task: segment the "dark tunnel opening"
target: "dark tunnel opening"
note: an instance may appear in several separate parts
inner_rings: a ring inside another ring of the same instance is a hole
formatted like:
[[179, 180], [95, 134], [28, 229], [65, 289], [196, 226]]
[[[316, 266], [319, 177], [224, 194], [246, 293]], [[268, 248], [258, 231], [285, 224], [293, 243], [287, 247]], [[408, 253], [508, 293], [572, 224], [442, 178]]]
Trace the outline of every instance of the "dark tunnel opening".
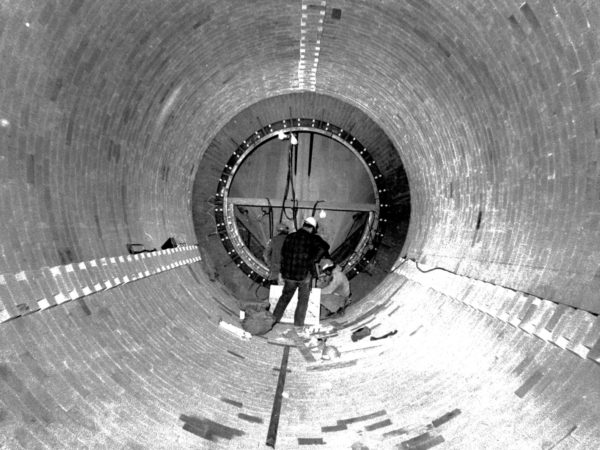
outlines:
[[[269, 283], [268, 268], [262, 257], [262, 250], [273, 234], [275, 224], [284, 221], [294, 232], [303, 218], [319, 213], [319, 234], [332, 245], [332, 255], [351, 281], [354, 302], [361, 299], [384, 279], [400, 254], [406, 238], [410, 216], [410, 188], [400, 155], [383, 131], [368, 117], [353, 106], [335, 99], [313, 94], [293, 94], [262, 101], [241, 112], [217, 133], [204, 157], [223, 162], [222, 172], [216, 174], [212, 166], [197, 171], [193, 195], [193, 214], [196, 233], [207, 260], [211, 260], [212, 277], [218, 279], [242, 301], [257, 300], [265, 297]], [[319, 113], [319, 118], [289, 116], [296, 111]], [[286, 111], [286, 118], [264, 123], [263, 117], [276, 117], [277, 111]], [[289, 133], [293, 133], [298, 144], [290, 145]], [[287, 133], [286, 140], [277, 139], [280, 132]], [[379, 169], [377, 160], [384, 161], [385, 169]], [[336, 117], [344, 117], [341, 125], [335, 122]], [[372, 145], [362, 145], [360, 136]], [[245, 136], [237, 141], [230, 136]]]

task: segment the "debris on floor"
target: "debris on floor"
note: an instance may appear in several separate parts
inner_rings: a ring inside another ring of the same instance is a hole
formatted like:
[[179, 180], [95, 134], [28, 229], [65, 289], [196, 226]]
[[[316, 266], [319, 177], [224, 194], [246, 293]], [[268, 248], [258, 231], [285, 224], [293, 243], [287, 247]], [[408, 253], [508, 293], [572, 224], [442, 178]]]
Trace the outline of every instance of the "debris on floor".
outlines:
[[244, 330], [253, 335], [263, 335], [269, 332], [274, 327], [275, 320], [272, 314], [268, 310], [265, 309], [261, 310], [248, 310], [242, 322], [242, 326]]
[[219, 323], [219, 327], [223, 328], [226, 331], [241, 339], [245, 340], [249, 340], [251, 338], [251, 334], [236, 326], [223, 321], [224, 320], [220, 320]]
[[341, 355], [338, 349], [334, 346], [324, 346], [323, 351], [321, 357], [321, 359], [326, 361], [333, 360], [340, 358]]

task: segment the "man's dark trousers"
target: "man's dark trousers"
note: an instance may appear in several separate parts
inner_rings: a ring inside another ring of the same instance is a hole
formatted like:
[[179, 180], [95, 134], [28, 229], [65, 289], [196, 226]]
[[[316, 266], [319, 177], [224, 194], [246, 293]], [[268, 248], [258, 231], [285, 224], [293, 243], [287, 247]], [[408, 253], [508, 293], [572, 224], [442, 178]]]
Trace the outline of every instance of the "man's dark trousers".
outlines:
[[276, 322], [280, 321], [286, 308], [291, 300], [297, 288], [298, 288], [298, 300], [296, 309], [294, 315], [294, 326], [303, 326], [309, 302], [310, 288], [310, 276], [304, 280], [300, 281], [284, 279], [284, 285], [282, 293], [274, 310], [273, 315]]

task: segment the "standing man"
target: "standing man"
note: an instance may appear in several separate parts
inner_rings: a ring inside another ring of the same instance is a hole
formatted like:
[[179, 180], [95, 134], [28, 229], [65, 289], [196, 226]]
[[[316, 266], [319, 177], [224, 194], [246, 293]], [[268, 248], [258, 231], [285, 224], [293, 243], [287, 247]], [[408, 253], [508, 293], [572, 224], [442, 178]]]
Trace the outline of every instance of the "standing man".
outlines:
[[[308, 306], [311, 284], [311, 273], [314, 269], [315, 263], [322, 257], [324, 241], [318, 240], [315, 236], [317, 225], [316, 219], [309, 217], [304, 220], [301, 230], [288, 235], [283, 244], [281, 254], [281, 274], [284, 280], [284, 285], [282, 293], [273, 312], [275, 322], [279, 322], [294, 293], [298, 288], [298, 301], [294, 316], [294, 326], [303, 326]], [[325, 251], [329, 250], [329, 245], [325, 243], [326, 247]]]
[[278, 232], [278, 234], [269, 240], [263, 253], [263, 258], [269, 268], [269, 279], [272, 284], [276, 284], [283, 285], [283, 279], [280, 273], [281, 265], [281, 250], [284, 242], [289, 232], [289, 227], [283, 223], [279, 223], [276, 228]]

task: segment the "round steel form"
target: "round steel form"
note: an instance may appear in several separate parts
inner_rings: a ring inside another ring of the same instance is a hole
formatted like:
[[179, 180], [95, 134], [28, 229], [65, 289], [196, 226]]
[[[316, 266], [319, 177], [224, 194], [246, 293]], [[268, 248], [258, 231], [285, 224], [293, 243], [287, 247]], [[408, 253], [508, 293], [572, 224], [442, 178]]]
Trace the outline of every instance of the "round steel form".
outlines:
[[271, 123], [256, 131], [241, 143], [232, 154], [225, 166], [220, 177], [215, 198], [215, 213], [216, 227], [222, 243], [234, 263], [251, 279], [264, 285], [268, 285], [268, 268], [243, 243], [234, 218], [233, 204], [228, 201], [228, 193], [235, 174], [245, 159], [264, 143], [277, 137], [280, 131], [288, 132], [303, 132], [314, 133], [329, 137], [343, 145], [356, 155], [367, 171], [373, 188], [376, 206], [373, 212], [369, 213], [368, 226], [366, 226], [355, 250], [350, 256], [340, 263], [350, 279], [367, 266], [376, 254], [378, 246], [383, 236], [389, 206], [387, 190], [383, 185], [383, 177], [375, 162], [365, 147], [347, 131], [331, 123], [315, 119], [295, 118]]

